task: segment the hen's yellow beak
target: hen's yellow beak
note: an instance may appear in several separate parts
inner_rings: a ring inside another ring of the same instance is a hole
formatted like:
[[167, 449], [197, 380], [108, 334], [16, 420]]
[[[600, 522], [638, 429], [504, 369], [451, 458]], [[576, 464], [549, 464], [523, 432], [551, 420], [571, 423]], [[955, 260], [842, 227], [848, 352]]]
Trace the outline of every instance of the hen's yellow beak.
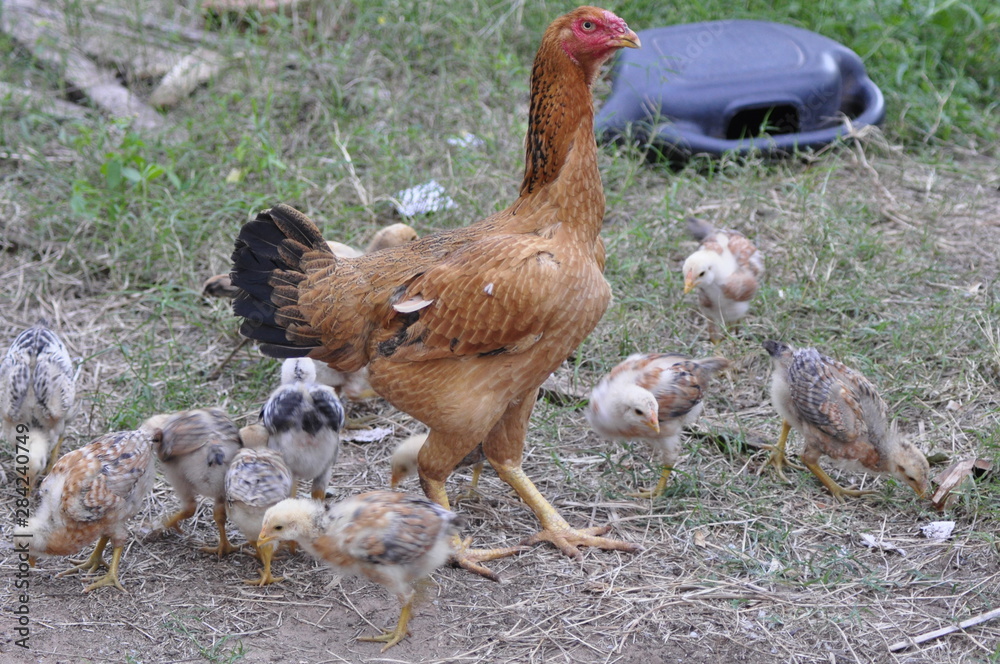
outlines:
[[641, 43], [637, 34], [630, 29], [626, 29], [626, 32], [616, 37], [612, 41], [612, 45], [619, 47], [636, 48], [641, 48]]

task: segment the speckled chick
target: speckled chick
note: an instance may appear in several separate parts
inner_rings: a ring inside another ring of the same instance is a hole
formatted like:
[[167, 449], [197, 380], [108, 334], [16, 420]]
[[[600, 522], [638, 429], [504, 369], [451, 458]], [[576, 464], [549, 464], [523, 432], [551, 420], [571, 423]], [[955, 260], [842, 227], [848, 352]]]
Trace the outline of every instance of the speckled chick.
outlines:
[[119, 564], [127, 534], [126, 522], [139, 511], [145, 497], [152, 489], [155, 474], [153, 444], [159, 441], [162, 432], [141, 429], [107, 434], [84, 446], [61, 457], [39, 487], [40, 503], [26, 527], [17, 529], [14, 534], [15, 546], [28, 548], [31, 558], [41, 554], [67, 556], [75, 553], [97, 539], [96, 548], [87, 560], [63, 572], [59, 576], [83, 572], [95, 572], [105, 565], [102, 555], [109, 540], [114, 550], [108, 573], [86, 587], [85, 591], [112, 585], [124, 591], [118, 579]]
[[414, 585], [447, 561], [452, 551], [450, 540], [455, 533], [452, 524], [457, 515], [427, 499], [389, 491], [373, 491], [330, 505], [303, 499], [286, 499], [267, 511], [258, 541], [295, 540], [314, 557], [345, 573], [361, 575], [386, 587], [398, 597], [402, 608], [396, 628], [379, 636], [358, 638], [364, 641], [384, 642], [383, 652], [406, 636], [414, 595]]
[[27, 492], [31, 491], [41, 475], [48, 471], [58, 457], [67, 421], [71, 415], [75, 399], [75, 379], [73, 365], [67, 349], [56, 333], [47, 327], [46, 321], [42, 320], [17, 336], [0, 363], [0, 415], [2, 419], [4, 440], [8, 441], [11, 457], [27, 454], [26, 474]]
[[218, 408], [191, 410], [153, 416], [146, 421], [145, 427], [162, 429], [162, 438], [154, 448], [166, 476], [182, 504], [179, 510], [164, 521], [164, 528], [172, 528], [181, 533], [179, 522], [190, 517], [196, 512], [198, 495], [213, 499], [213, 517], [219, 533], [219, 541], [217, 547], [204, 547], [203, 551], [221, 556], [235, 551], [226, 536], [225, 493], [225, 477], [228, 466], [242, 446], [239, 431], [224, 411]]
[[293, 481], [292, 475], [278, 453], [265, 449], [244, 449], [238, 452], [229, 467], [225, 477], [226, 509], [228, 515], [254, 548], [262, 564], [260, 578], [244, 581], [248, 584], [261, 586], [280, 581], [281, 577], [272, 576], [271, 563], [275, 548], [275, 543], [258, 544], [258, 538], [263, 522], [264, 515], [268, 508], [291, 496]]
[[749, 310], [750, 302], [757, 292], [764, 273], [763, 256], [753, 243], [740, 233], [732, 230], [715, 230], [710, 225], [695, 219], [688, 219], [689, 231], [701, 242], [698, 249], [685, 260], [682, 268], [685, 294], [697, 288], [699, 310], [708, 318], [710, 339], [717, 344], [722, 340], [722, 329], [736, 324], [746, 316]]
[[870, 381], [860, 373], [812, 348], [796, 349], [785, 343], [769, 340], [762, 343], [771, 357], [773, 365], [771, 393], [772, 404], [783, 419], [781, 435], [767, 463], [774, 465], [783, 479], [784, 450], [789, 430], [794, 427], [804, 437], [803, 463], [838, 500], [871, 492], [843, 489], [819, 465], [818, 460], [824, 456], [840, 467], [849, 470], [889, 474], [912, 487], [920, 497], [926, 495], [929, 485], [929, 465], [924, 455], [911, 443], [902, 439], [895, 427], [889, 423], [887, 406]]
[[[343, 406], [333, 389], [316, 382], [315, 364], [310, 358], [292, 358], [284, 361], [282, 368], [282, 385], [270, 395], [261, 412], [261, 419], [269, 435], [268, 447], [279, 453], [296, 480], [312, 480], [312, 498], [323, 500], [339, 449], [339, 433], [344, 424], [345, 416]], [[292, 494], [297, 492], [294, 484]]]
[[680, 457], [682, 428], [695, 423], [704, 409], [703, 399], [712, 375], [728, 366], [728, 360], [719, 356], [695, 360], [682, 355], [653, 353], [631, 355], [613, 369], [594, 387], [585, 415], [594, 431], [607, 438], [648, 440], [662, 468], [661, 476], [655, 488], [634, 493], [634, 497], [655, 498], [662, 494], [670, 474]]

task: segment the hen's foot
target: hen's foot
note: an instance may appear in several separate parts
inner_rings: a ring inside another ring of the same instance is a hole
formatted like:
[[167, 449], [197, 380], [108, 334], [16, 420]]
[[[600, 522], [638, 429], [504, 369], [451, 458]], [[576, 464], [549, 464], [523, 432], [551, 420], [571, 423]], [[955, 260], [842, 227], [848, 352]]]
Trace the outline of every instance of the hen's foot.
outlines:
[[568, 526], [562, 527], [549, 527], [522, 541], [522, 545], [530, 545], [542, 542], [549, 542], [558, 548], [565, 555], [572, 558], [580, 558], [581, 554], [578, 547], [585, 546], [597, 547], [603, 550], [618, 550], [633, 553], [641, 550], [640, 545], [600, 536], [610, 531], [610, 525], [580, 529], [572, 528]]
[[496, 573], [482, 565], [481, 563], [514, 555], [524, 550], [523, 546], [488, 549], [470, 549], [471, 537], [460, 541], [456, 536], [453, 541], [454, 551], [450, 560], [452, 565], [480, 575], [491, 580], [499, 582], [500, 578]]

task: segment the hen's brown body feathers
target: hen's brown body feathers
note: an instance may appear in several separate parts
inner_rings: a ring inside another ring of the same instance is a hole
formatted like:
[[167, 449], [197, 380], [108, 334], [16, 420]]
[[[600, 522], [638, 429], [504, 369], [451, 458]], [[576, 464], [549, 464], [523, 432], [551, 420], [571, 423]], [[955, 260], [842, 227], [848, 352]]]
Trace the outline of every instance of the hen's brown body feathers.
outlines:
[[610, 302], [611, 290], [603, 275], [605, 253], [599, 234], [604, 214], [604, 196], [597, 165], [590, 86], [601, 64], [618, 48], [638, 45], [638, 38], [614, 14], [586, 6], [558, 19], [547, 29], [533, 67], [526, 168], [519, 197], [510, 207], [468, 227], [443, 232], [349, 261], [335, 258], [310, 220], [292, 208], [279, 206], [260, 214], [241, 231], [234, 254], [233, 282], [244, 290], [235, 300], [234, 311], [247, 318], [240, 331], [264, 343], [262, 351], [277, 356], [307, 355], [341, 370], [357, 370], [368, 363], [372, 387], [395, 406], [428, 425], [431, 431], [418, 459], [422, 485], [431, 498], [447, 506], [443, 483], [456, 464], [479, 443], [500, 475], [532, 505], [547, 530], [570, 533], [549, 538], [572, 556], [580, 543], [633, 548], [572, 531], [519, 470], [525, 432], [538, 386], [594, 328]]

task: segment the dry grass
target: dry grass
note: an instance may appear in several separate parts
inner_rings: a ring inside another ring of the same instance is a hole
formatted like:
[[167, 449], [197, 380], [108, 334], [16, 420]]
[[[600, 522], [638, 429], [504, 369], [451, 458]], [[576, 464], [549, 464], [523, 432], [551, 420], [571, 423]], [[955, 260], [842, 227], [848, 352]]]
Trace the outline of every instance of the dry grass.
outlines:
[[[675, 172], [630, 150], [603, 150], [600, 161], [608, 198], [608, 272], [617, 299], [601, 324], [563, 369], [585, 391], [624, 355], [639, 350], [712, 351], [691, 302], [681, 295], [680, 263], [694, 244], [683, 234], [683, 218], [694, 213], [753, 236], [767, 257], [768, 278], [745, 328], [719, 348], [735, 367], [715, 381], [706, 412], [664, 497], [653, 503], [624, 497], [657, 476], [644, 447], [609, 444], [589, 432], [579, 410], [546, 402], [537, 405], [524, 458], [527, 474], [574, 526], [613, 524], [613, 535], [644, 546], [638, 555], [588, 551], [575, 562], [544, 546], [492, 565], [504, 578], [499, 586], [452, 568], [436, 573], [411, 624], [412, 636], [385, 654], [353, 639], [394, 622], [398, 604], [377, 586], [351, 578], [340, 581], [302, 554], [274, 562], [286, 582], [262, 589], [239, 583], [257, 574], [257, 562], [242, 552], [219, 561], [196, 550], [216, 537], [207, 504], [180, 536], [150, 533], [177, 502], [161, 477], [137, 520], [123, 559], [124, 594], [105, 589], [84, 596], [76, 579], [53, 577], [68, 564], [61, 558], [42, 559], [31, 579], [32, 652], [15, 648], [9, 609], [0, 625], [0, 658], [5, 661], [248, 662], [982, 662], [1000, 659], [1000, 620], [891, 654], [887, 645], [997, 607], [1000, 596], [1000, 493], [995, 476], [963, 488], [957, 504], [941, 516], [893, 481], [845, 474], [843, 484], [877, 488], [876, 496], [837, 506], [808, 473], [793, 473], [788, 487], [764, 471], [758, 443], [775, 439], [780, 423], [766, 399], [769, 364], [758, 343], [769, 336], [819, 347], [866, 372], [883, 391], [905, 432], [926, 452], [1000, 460], [1000, 253], [1000, 178], [995, 156], [943, 146], [914, 153], [876, 135], [808, 161], [699, 163]], [[461, 62], [467, 53], [445, 49], [440, 68], [460, 73], [453, 104], [444, 104], [450, 80], [418, 58], [400, 63], [371, 45], [357, 22], [341, 17], [328, 34], [346, 49], [333, 59], [311, 40], [273, 60], [240, 59], [236, 71], [175, 112], [190, 123], [191, 141], [177, 148], [139, 144], [96, 121], [84, 128], [43, 125], [37, 139], [10, 131], [42, 157], [0, 161], [1, 273], [7, 306], [0, 308], [0, 343], [44, 314], [80, 360], [78, 412], [69, 426], [68, 450], [107, 430], [135, 426], [153, 412], [217, 404], [243, 423], [253, 419], [277, 378], [277, 364], [246, 347], [211, 381], [208, 377], [239, 341], [229, 309], [197, 294], [203, 277], [226, 269], [233, 236], [247, 214], [277, 199], [289, 200], [321, 218], [330, 237], [363, 245], [385, 211], [375, 200], [435, 176], [460, 204], [457, 210], [415, 223], [422, 234], [484, 216], [511, 198], [520, 164], [526, 60]], [[345, 445], [330, 488], [336, 498], [387, 485], [388, 455], [396, 442], [422, 426], [376, 400], [354, 408], [396, 431], [389, 441]], [[538, 528], [532, 513], [487, 469], [480, 500], [458, 506], [478, 547], [511, 545]], [[185, 186], [110, 187], [102, 168], [113, 160], [170, 164]], [[488, 139], [483, 152], [441, 152], [441, 137], [465, 128]], [[442, 20], [419, 35], [397, 34], [414, 52], [467, 27]], [[919, 526], [942, 517], [957, 521], [954, 537], [944, 543], [924, 539]], [[15, 561], [8, 543], [0, 551], [0, 583], [12, 596]], [[893, 543], [906, 555], [862, 545], [863, 533]], [[531, 52], [535, 36], [512, 30], [515, 50]], [[474, 35], [492, 48], [502, 41], [480, 24]], [[246, 171], [241, 186], [223, 184], [232, 167]], [[0, 502], [13, 506], [13, 486], [4, 486]], [[341, 162], [341, 146], [352, 155], [353, 170]], [[505, 17], [520, 22], [520, 4]], [[459, 473], [453, 492], [469, 480]], [[0, 529], [9, 543], [10, 519]]]

